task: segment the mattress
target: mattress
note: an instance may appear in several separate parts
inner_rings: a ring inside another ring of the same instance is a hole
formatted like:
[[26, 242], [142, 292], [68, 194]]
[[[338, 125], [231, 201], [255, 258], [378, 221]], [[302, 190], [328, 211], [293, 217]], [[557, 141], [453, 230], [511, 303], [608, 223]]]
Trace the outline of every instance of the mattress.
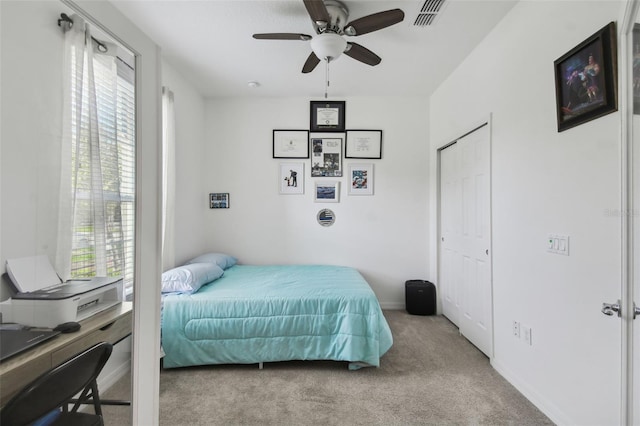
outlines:
[[349, 267], [318, 265], [257, 266], [253, 265], [235, 265], [225, 271], [223, 276], [192, 294], [175, 294], [164, 296], [162, 322], [163, 366], [167, 368], [214, 364], [246, 364], [293, 360], [325, 360], [348, 361], [350, 370], [363, 366], [379, 366], [381, 357], [393, 344], [392, 335], [375, 295], [369, 285], [358, 271]]

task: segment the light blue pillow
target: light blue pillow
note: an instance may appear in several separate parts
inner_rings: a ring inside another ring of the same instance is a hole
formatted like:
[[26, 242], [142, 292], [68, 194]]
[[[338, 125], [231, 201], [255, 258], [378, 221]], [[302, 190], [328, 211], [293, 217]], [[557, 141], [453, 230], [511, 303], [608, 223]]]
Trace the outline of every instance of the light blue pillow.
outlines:
[[187, 262], [186, 264], [199, 263], [212, 263], [216, 264], [223, 269], [227, 269], [233, 266], [237, 263], [237, 259], [235, 257], [222, 253], [208, 253], [199, 256]]
[[162, 274], [162, 293], [193, 293], [198, 291], [200, 287], [221, 277], [224, 273], [223, 269], [213, 263], [194, 263], [186, 265], [180, 266], [167, 271]]

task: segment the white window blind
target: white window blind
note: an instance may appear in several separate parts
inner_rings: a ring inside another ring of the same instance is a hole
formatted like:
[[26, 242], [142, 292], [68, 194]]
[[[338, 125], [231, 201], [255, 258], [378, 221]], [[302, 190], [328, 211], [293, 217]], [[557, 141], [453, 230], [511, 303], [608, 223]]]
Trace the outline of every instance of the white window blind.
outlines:
[[[71, 276], [77, 278], [96, 276], [96, 252], [103, 249], [106, 260], [106, 272], [108, 276], [122, 276], [126, 293], [131, 294], [134, 273], [135, 175], [135, 96], [134, 73], [130, 66], [118, 59], [105, 60], [102, 55], [97, 54], [93, 56], [94, 74], [96, 85], [97, 125], [100, 142], [99, 153], [92, 153], [87, 140], [92, 123], [88, 116], [88, 92], [83, 90], [82, 105], [72, 104], [72, 129], [76, 129], [77, 113], [81, 118], [80, 135], [74, 135], [72, 147], [72, 164], [76, 164], [76, 171], [72, 175], [72, 188], [75, 192], [76, 214], [72, 231]], [[96, 241], [92, 227], [98, 225], [92, 215], [91, 174], [88, 170], [92, 155], [99, 155], [100, 159], [104, 205], [106, 234], [105, 241]], [[114, 79], [113, 65], [118, 68]]]

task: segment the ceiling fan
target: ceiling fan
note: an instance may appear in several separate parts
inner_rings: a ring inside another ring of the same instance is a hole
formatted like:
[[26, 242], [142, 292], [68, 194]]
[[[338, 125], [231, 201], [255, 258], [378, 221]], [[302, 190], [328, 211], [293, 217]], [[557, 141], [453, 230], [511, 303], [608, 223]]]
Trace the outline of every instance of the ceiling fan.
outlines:
[[352, 58], [372, 66], [378, 65], [381, 61], [380, 57], [368, 49], [356, 43], [346, 41], [343, 36], [358, 36], [382, 29], [400, 22], [404, 20], [404, 12], [400, 9], [394, 9], [376, 13], [348, 22], [349, 12], [345, 5], [337, 0], [302, 0], [310, 17], [316, 33], [315, 36], [293, 33], [270, 33], [254, 34], [252, 38], [270, 40], [295, 40], [310, 41], [312, 51], [302, 69], [302, 73], [308, 73], [314, 70], [320, 61], [324, 60], [328, 63], [335, 59], [343, 53]]

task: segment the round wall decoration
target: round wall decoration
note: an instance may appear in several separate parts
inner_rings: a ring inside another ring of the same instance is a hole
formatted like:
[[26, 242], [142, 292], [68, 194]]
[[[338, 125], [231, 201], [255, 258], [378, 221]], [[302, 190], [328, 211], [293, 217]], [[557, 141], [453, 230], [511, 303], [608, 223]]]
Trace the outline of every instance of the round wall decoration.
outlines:
[[317, 220], [320, 225], [326, 227], [333, 225], [335, 221], [335, 215], [333, 211], [329, 209], [323, 209], [318, 212], [317, 216]]

